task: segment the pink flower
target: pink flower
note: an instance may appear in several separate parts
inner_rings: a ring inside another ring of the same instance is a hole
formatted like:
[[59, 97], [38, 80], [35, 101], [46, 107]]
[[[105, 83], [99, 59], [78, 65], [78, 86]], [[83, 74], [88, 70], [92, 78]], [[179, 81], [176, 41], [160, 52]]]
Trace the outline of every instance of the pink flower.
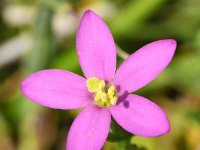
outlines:
[[111, 33], [105, 23], [96, 14], [89, 10], [84, 13], [76, 37], [77, 50], [81, 67], [86, 78], [64, 70], [52, 69], [40, 71], [31, 75], [24, 80], [21, 86], [21, 90], [24, 95], [33, 101], [47, 107], [58, 109], [75, 109], [84, 108], [84, 110], [78, 115], [73, 123], [69, 132], [66, 147], [67, 150], [96, 150], [101, 149], [108, 135], [111, 121], [111, 115], [119, 125], [129, 132], [139, 136], [148, 137], [153, 137], [168, 133], [170, 129], [168, 120], [165, 113], [161, 109], [159, 106], [145, 98], [134, 94], [128, 94], [141, 88], [153, 80], [170, 62], [174, 54], [176, 47], [176, 41], [171, 39], [161, 40], [153, 42], [141, 48], [136, 52], [128, 57], [116, 71], [116, 47]]

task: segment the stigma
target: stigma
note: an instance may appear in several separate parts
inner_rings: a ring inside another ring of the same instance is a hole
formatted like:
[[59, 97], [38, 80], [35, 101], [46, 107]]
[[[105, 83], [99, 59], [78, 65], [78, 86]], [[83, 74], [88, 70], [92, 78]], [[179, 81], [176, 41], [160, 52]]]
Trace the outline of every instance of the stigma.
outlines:
[[86, 86], [87, 86], [89, 92], [92, 93], [93, 93], [94, 98], [93, 103], [101, 107], [108, 107], [112, 105], [116, 105], [118, 98], [117, 90], [116, 89], [114, 85], [110, 84], [106, 84], [104, 80], [101, 80], [95, 77], [91, 77], [93, 78], [88, 78], [86, 82]]

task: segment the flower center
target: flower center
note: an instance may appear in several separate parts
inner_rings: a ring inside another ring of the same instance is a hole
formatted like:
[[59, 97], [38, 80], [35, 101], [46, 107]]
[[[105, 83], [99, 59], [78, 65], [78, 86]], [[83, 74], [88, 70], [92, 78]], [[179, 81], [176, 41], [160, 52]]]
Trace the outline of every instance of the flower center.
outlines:
[[103, 80], [101, 80], [95, 77], [91, 77], [93, 78], [88, 78], [86, 82], [86, 85], [88, 89], [88, 91], [94, 94], [94, 99], [93, 103], [96, 105], [103, 107], [107, 107], [112, 105], [116, 105], [118, 98], [117, 91], [114, 85], [110, 84], [106, 85], [105, 81]]

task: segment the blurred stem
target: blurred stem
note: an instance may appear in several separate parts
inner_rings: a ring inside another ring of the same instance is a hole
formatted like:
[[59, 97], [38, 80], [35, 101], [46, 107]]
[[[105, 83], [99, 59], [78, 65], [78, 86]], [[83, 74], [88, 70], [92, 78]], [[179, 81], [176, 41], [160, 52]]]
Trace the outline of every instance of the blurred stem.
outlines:
[[[49, 61], [54, 51], [53, 38], [51, 28], [53, 12], [52, 8], [49, 7], [43, 3], [42, 4], [41, 6], [40, 6], [36, 23], [33, 27], [34, 29], [34, 36], [32, 49], [29, 54], [26, 58], [24, 62], [25, 68], [24, 73], [27, 74], [38, 71], [38, 70], [46, 68]], [[24, 98], [21, 98], [22, 104], [19, 109], [21, 112], [19, 130], [19, 145], [18, 149], [21, 150], [38, 150], [42, 149], [41, 144], [42, 146], [39, 136], [38, 127], [39, 129], [38, 123], [39, 125], [39, 116], [42, 112], [43, 108], [36, 104], [34, 104]]]
[[52, 37], [51, 25], [53, 13], [52, 9], [49, 8], [44, 5], [43, 4], [40, 8], [36, 22], [37, 23], [33, 26], [34, 30], [34, 36], [32, 48], [31, 52], [27, 56], [24, 63], [25, 65], [25, 72], [29, 74], [33, 72], [37, 71], [40, 69], [44, 69], [47, 65], [49, 61], [49, 60], [53, 54], [54, 50], [54, 41]]
[[127, 145], [131, 144], [130, 143], [129, 139], [128, 139], [118, 142], [117, 150], [125, 150], [127, 146]]
[[124, 140], [120, 142], [119, 142], [116, 149], [119, 150], [148, 150], [144, 147], [138, 147], [137, 145], [133, 144], [131, 144], [129, 140]]
[[124, 143], [124, 141], [129, 141], [130, 139], [133, 135], [129, 133], [117, 124], [115, 120], [113, 118], [111, 124], [111, 125], [109, 133], [107, 140], [111, 142], [120, 142]]
[[127, 53], [118, 46], [117, 47], [116, 52], [117, 50], [117, 55], [121, 58], [125, 60], [125, 59], [130, 55]]
[[4, 115], [1, 111], [0, 109], [0, 149], [14, 149], [14, 145], [11, 137], [11, 133], [12, 131], [10, 127], [10, 124], [9, 124], [4, 116]]

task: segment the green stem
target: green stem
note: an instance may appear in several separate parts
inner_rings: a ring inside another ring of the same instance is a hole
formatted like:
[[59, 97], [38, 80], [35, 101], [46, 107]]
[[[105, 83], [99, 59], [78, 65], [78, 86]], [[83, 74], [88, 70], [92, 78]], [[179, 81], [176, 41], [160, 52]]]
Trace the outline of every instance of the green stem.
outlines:
[[[53, 10], [47, 6], [43, 3], [39, 10], [37, 20], [36, 19], [36, 24], [33, 26], [34, 30], [34, 36], [32, 49], [29, 54], [26, 58], [24, 62], [25, 69], [24, 71], [25, 75], [38, 71], [38, 70], [46, 68], [52, 55], [54, 51], [53, 38], [51, 28], [53, 14]], [[21, 150], [33, 150], [37, 149], [38, 150], [42, 149], [39, 139], [38, 127], [38, 123], [39, 119], [37, 119], [44, 109], [38, 105], [32, 103], [24, 98], [19, 99], [22, 103], [18, 109], [22, 112], [20, 117], [19, 134], [19, 145], [18, 149]]]
[[117, 150], [126, 150], [127, 144], [128, 146], [130, 144], [130, 140], [128, 139], [124, 139], [126, 140], [123, 140], [119, 142], [118, 141], [118, 145]]

